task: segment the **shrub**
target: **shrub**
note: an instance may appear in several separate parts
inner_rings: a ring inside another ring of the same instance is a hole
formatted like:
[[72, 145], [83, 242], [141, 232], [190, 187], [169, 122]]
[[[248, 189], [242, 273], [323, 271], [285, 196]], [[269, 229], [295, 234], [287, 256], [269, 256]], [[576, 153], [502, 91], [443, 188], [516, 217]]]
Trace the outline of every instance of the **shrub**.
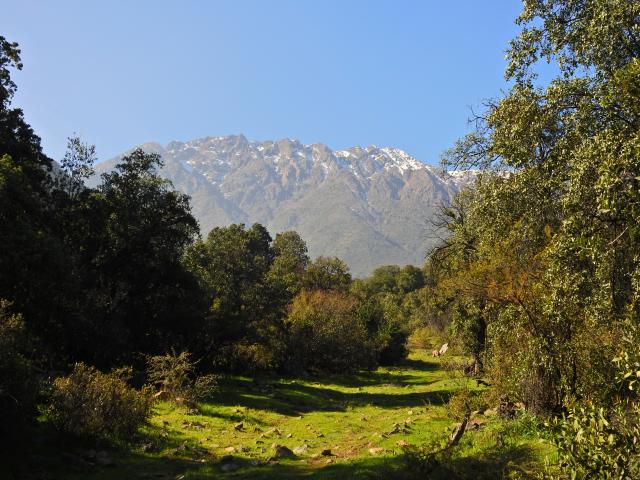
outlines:
[[333, 291], [302, 291], [292, 303], [287, 321], [290, 333], [290, 356], [292, 364], [291, 369], [306, 369], [320, 371], [341, 372], [374, 367], [376, 356], [376, 344], [370, 337], [365, 324], [355, 311], [356, 301], [347, 295]]
[[148, 378], [151, 383], [158, 391], [162, 392], [171, 400], [178, 403], [199, 401], [209, 396], [215, 389], [217, 385], [217, 376], [210, 374], [197, 377], [195, 373], [196, 362], [191, 361], [189, 352], [173, 353], [163, 355], [147, 357], [147, 367]]
[[38, 386], [37, 380], [31, 364], [22, 352], [25, 346], [24, 322], [21, 316], [9, 314], [10, 303], [4, 300], [0, 300], [0, 445], [8, 441], [14, 441], [16, 437], [24, 428], [28, 421], [35, 416], [35, 402]]
[[368, 334], [375, 346], [377, 362], [384, 365], [389, 365], [397, 363], [405, 359], [408, 353], [406, 343], [407, 339], [407, 335], [400, 327], [400, 323], [394, 316], [389, 314], [385, 308], [385, 303], [381, 302], [379, 298], [370, 296], [358, 297], [354, 295], [358, 299], [354, 306], [352, 314], [357, 318], [354, 320], [365, 325]]
[[447, 403], [447, 411], [450, 417], [459, 421], [466, 415], [477, 410], [483, 410], [487, 407], [486, 403], [482, 397], [478, 392], [473, 392], [466, 387], [463, 387], [452, 394]]
[[281, 340], [276, 333], [273, 336], [265, 338], [263, 343], [243, 341], [233, 344], [227, 349], [223, 353], [227, 355], [227, 360], [223, 364], [228, 370], [253, 374], [260, 372], [266, 372], [275, 370], [282, 364], [286, 349], [285, 342]]
[[563, 416], [550, 422], [552, 440], [558, 451], [558, 466], [567, 478], [576, 479], [596, 478], [601, 479], [625, 479], [640, 478], [640, 404], [637, 393], [638, 381], [640, 377], [640, 351], [637, 347], [640, 337], [640, 330], [633, 325], [629, 325], [628, 334], [623, 340], [623, 347], [621, 352], [615, 359], [618, 393], [609, 400], [598, 405], [588, 401], [574, 406]]
[[[417, 348], [427, 349], [429, 350], [434, 348], [436, 344], [436, 340], [438, 336], [437, 332], [433, 328], [426, 326], [422, 326], [417, 328], [413, 331], [409, 337], [408, 341], [410, 346]], [[443, 342], [439, 342], [440, 345]]]
[[129, 440], [146, 421], [150, 414], [151, 400], [148, 390], [138, 391], [130, 387], [127, 382], [131, 375], [131, 369], [127, 368], [116, 370], [110, 373], [103, 373], [92, 367], [78, 362], [69, 376], [56, 378], [53, 383], [48, 415], [54, 426], [63, 432], [85, 438], [99, 440]]
[[640, 408], [636, 405], [620, 403], [608, 409], [591, 405], [576, 407], [569, 410], [568, 414], [550, 423], [554, 430], [552, 439], [558, 450], [559, 466], [569, 479], [585, 479], [590, 478], [623, 480], [640, 477]]

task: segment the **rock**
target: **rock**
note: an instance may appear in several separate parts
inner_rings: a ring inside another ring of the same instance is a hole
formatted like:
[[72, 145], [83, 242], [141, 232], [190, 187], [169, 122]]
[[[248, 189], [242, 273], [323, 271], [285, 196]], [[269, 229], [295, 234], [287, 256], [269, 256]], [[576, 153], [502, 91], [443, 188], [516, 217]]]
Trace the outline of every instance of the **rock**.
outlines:
[[304, 444], [305, 445], [298, 446], [293, 449], [293, 453], [296, 455], [302, 455], [307, 453], [308, 449], [308, 445]]
[[324, 436], [324, 434], [322, 433], [318, 433], [317, 436], [319, 438], [323, 438]]
[[237, 449], [233, 446], [229, 446], [224, 449], [225, 452], [234, 453], [236, 450]]
[[440, 348], [438, 352], [439, 354], [440, 355], [444, 355], [448, 350], [448, 343], [444, 343]]
[[234, 430], [239, 431], [243, 430], [244, 426], [243, 422], [239, 422], [233, 426]]
[[397, 445], [402, 448], [406, 447], [410, 444], [405, 440], [401, 440], [397, 442]]
[[383, 452], [384, 450], [383, 448], [379, 447], [372, 447], [374, 448], [369, 448], [369, 450], [368, 450], [371, 455], [377, 455]]
[[220, 468], [221, 471], [226, 473], [228, 472], [232, 472], [237, 470], [241, 467], [239, 465], [232, 463], [224, 463]]
[[273, 457], [277, 459], [286, 458], [295, 458], [296, 456], [292, 450], [285, 446], [280, 445], [276, 445], [272, 448], [274, 448], [275, 452]]
[[324, 456], [333, 456], [331, 449], [324, 449], [321, 451], [321, 455]]
[[293, 435], [290, 433], [286, 435], [286, 438], [292, 438]]

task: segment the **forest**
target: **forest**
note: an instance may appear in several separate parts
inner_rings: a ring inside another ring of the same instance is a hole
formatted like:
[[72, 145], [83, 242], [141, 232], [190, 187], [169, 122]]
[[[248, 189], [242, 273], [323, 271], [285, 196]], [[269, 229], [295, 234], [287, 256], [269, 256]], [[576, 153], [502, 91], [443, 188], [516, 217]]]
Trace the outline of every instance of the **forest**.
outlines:
[[[22, 68], [20, 46], [0, 35], [0, 453], [9, 478], [255, 478], [512, 478], [640, 479], [640, 56], [640, 3], [633, 0], [526, 0], [519, 19], [520, 33], [507, 47], [509, 89], [474, 116], [474, 130], [442, 155], [444, 168], [480, 170], [474, 186], [465, 189], [430, 222], [440, 241], [421, 266], [385, 266], [363, 279], [352, 278], [346, 263], [335, 257], [310, 258], [304, 239], [294, 230], [271, 234], [264, 226], [236, 224], [201, 232], [187, 198], [159, 175], [161, 157], [135, 149], [93, 187], [85, 186], [97, 160], [96, 148], [75, 136], [68, 139], [67, 153], [58, 163], [44, 154], [40, 139], [12, 102], [17, 87], [10, 75]], [[546, 63], [555, 67], [553, 79], [542, 83], [537, 70]]]

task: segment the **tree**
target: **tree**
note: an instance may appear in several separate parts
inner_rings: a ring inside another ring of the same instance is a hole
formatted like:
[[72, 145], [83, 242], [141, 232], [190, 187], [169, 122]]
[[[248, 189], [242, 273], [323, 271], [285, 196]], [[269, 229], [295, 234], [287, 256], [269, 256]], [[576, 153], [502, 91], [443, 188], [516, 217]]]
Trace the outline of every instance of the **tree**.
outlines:
[[193, 309], [198, 303], [194, 298], [197, 288], [195, 280], [183, 267], [181, 261], [186, 248], [198, 232], [198, 225], [191, 213], [188, 197], [174, 190], [169, 182], [160, 178], [156, 172], [162, 161], [158, 155], [137, 150], [122, 159], [113, 172], [103, 174], [101, 184], [91, 198], [90, 214], [99, 218], [95, 234], [97, 238], [85, 238], [85, 247], [92, 247], [87, 259], [91, 265], [91, 308], [97, 308], [97, 315], [90, 326], [94, 341], [103, 336], [104, 357], [114, 359], [133, 350], [151, 353], [161, 351], [187, 334], [196, 313]]
[[[476, 120], [477, 130], [460, 141], [445, 157], [445, 166], [482, 168], [487, 174], [473, 195], [463, 225], [454, 225], [454, 238], [463, 242], [467, 231], [473, 232], [473, 251], [466, 266], [454, 261], [458, 291], [465, 292], [465, 302], [474, 299], [475, 307], [466, 313], [477, 312], [477, 299], [484, 299], [490, 369], [495, 382], [538, 412], [558, 411], [567, 397], [604, 401], [610, 395], [612, 370], [605, 358], [610, 357], [628, 310], [637, 311], [636, 295], [640, 276], [639, 194], [640, 162], [638, 133], [640, 125], [640, 41], [638, 35], [640, 3], [628, 0], [527, 0], [518, 22], [523, 28], [508, 50], [507, 78], [514, 84], [502, 99], [488, 102], [486, 112]], [[537, 86], [535, 68], [539, 59], [555, 63], [559, 74], [545, 86]]]
[[57, 188], [65, 193], [74, 200], [80, 193], [86, 189], [85, 185], [85, 181], [94, 173], [93, 166], [97, 159], [95, 146], [86, 144], [78, 136], [68, 138], [67, 150], [61, 164], [61, 172], [56, 179], [58, 184]]
[[346, 292], [351, 284], [351, 277], [348, 267], [343, 261], [336, 257], [329, 257], [319, 256], [308, 267], [303, 280], [303, 288], [310, 290], [333, 290]]
[[365, 321], [356, 311], [357, 303], [353, 298], [338, 291], [326, 290], [317, 290], [313, 291], [303, 291], [294, 299], [286, 322], [290, 332], [290, 364], [299, 369], [334, 372], [341, 372], [375, 367], [376, 355], [375, 342], [369, 334]]
[[267, 280], [275, 258], [270, 235], [262, 225], [254, 224], [249, 230], [242, 224], [236, 224], [226, 227], [216, 227], [209, 234], [206, 240], [196, 242], [187, 254], [186, 262], [191, 271], [199, 277], [209, 305], [204, 349], [211, 360], [226, 368], [242, 370], [254, 366], [261, 368], [272, 368], [278, 364], [282, 353], [284, 330], [282, 323], [283, 312], [289, 295], [281, 297], [282, 291], [274, 290], [274, 285]]
[[16, 90], [16, 84], [11, 80], [10, 69], [22, 70], [22, 64], [20, 58], [20, 50], [17, 44], [7, 41], [4, 36], [0, 36], [0, 155], [9, 155], [17, 165], [21, 167], [25, 176], [29, 179], [32, 189], [39, 194], [45, 194], [46, 186], [49, 179], [47, 173], [51, 170], [52, 160], [42, 153], [39, 137], [35, 135], [30, 126], [24, 121], [22, 109], [11, 108], [11, 102]]
[[306, 244], [297, 232], [293, 231], [288, 231], [276, 234], [272, 245], [274, 256], [274, 260], [269, 271], [269, 275], [270, 281], [276, 284], [288, 294], [293, 298], [299, 292], [302, 287], [305, 273], [310, 262]]

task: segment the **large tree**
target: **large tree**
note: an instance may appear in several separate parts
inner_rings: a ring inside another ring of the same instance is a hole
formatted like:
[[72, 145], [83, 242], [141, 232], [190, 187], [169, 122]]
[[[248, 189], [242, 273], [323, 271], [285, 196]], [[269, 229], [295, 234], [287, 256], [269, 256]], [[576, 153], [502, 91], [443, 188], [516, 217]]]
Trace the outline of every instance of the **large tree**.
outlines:
[[261, 224], [254, 224], [249, 230], [242, 224], [234, 224], [227, 227], [215, 227], [205, 240], [196, 242], [187, 254], [186, 261], [191, 271], [199, 277], [209, 305], [209, 309], [202, 349], [203, 354], [221, 367], [236, 369], [259, 368], [274, 368], [282, 357], [284, 345], [283, 308], [291, 295], [269, 280], [269, 273], [276, 257], [271, 244], [271, 236]]
[[[474, 303], [474, 308], [461, 314], [478, 315], [478, 307], [492, 307], [487, 326], [491, 368], [496, 381], [509, 380], [501, 385], [539, 411], [559, 409], [567, 396], [605, 398], [612, 374], [607, 365], [624, 320], [631, 315], [638, 323], [638, 280], [640, 276], [640, 133], [640, 3], [630, 0], [526, 0], [518, 22], [523, 28], [508, 50], [507, 78], [513, 85], [503, 98], [488, 103], [486, 112], [477, 119], [477, 130], [460, 141], [447, 155], [444, 163], [460, 168], [479, 167], [486, 171], [469, 206], [464, 225], [455, 226], [455, 236], [463, 247], [466, 232], [473, 232], [474, 244], [470, 262], [463, 264], [453, 258], [461, 302]], [[536, 78], [536, 66], [544, 60], [556, 66], [557, 76], [543, 86]]]

